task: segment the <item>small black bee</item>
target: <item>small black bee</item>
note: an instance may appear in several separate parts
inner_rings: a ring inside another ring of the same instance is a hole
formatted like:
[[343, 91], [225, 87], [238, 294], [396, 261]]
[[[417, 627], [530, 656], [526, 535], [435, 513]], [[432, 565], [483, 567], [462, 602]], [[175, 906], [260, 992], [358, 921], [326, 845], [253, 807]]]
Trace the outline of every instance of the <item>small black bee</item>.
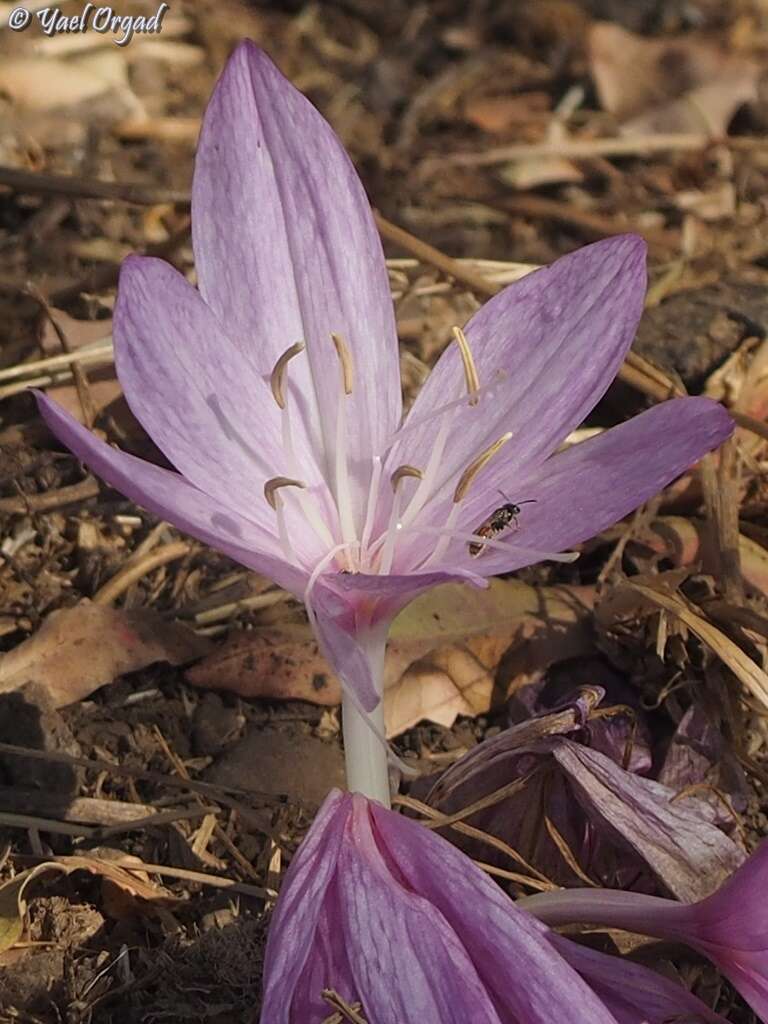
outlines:
[[[492, 539], [513, 525], [516, 530], [518, 526], [518, 517], [521, 511], [521, 505], [528, 503], [535, 503], [537, 499], [528, 499], [514, 504], [508, 498], [506, 503], [494, 510], [488, 518], [473, 532], [486, 539]], [[469, 553], [474, 557], [480, 556], [486, 549], [487, 545], [480, 541], [473, 541], [468, 544]], [[499, 492], [506, 498], [503, 492]]]

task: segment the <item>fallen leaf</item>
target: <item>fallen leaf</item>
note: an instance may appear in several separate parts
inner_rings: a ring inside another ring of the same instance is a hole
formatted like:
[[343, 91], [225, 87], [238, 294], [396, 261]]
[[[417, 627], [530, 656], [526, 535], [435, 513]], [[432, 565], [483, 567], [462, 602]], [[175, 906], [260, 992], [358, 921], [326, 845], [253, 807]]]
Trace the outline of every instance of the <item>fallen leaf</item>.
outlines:
[[[499, 659], [505, 655], [505, 674], [509, 679], [531, 678], [555, 662], [591, 650], [591, 637], [587, 621], [594, 600], [591, 588], [550, 587], [536, 588], [516, 580], [492, 580], [488, 589], [470, 592], [459, 583], [439, 587], [413, 601], [395, 620], [390, 635], [385, 666], [385, 712], [388, 736], [395, 736], [423, 718], [449, 726], [459, 714], [477, 715], [490, 709]], [[185, 673], [188, 681], [196, 686], [227, 690], [245, 697], [303, 700], [322, 705], [339, 704], [342, 689], [319, 652], [307, 624], [242, 632]]]
[[119, 53], [107, 51], [96, 54], [89, 54], [69, 60], [31, 55], [3, 59], [0, 63], [0, 92], [9, 97], [21, 110], [39, 113], [76, 107], [87, 104], [92, 112], [96, 101], [109, 100], [98, 104], [99, 115], [115, 121], [128, 115], [138, 116], [144, 112], [144, 107], [130, 88], [125, 60]]
[[[92, 403], [93, 414], [98, 418], [113, 403], [122, 399], [122, 389], [111, 368], [102, 368], [88, 371], [88, 390]], [[83, 410], [75, 384], [64, 384], [46, 389], [47, 395], [80, 422], [84, 422]]]
[[463, 113], [467, 121], [484, 131], [490, 133], [503, 133], [521, 125], [536, 123], [549, 112], [551, 102], [547, 92], [540, 91], [514, 95], [492, 96], [483, 96], [468, 98], [463, 105]]
[[[706, 524], [679, 516], [665, 516], [654, 520], [649, 529], [641, 535], [642, 542], [657, 552], [672, 560], [677, 567], [693, 566], [701, 560], [702, 547], [706, 542]], [[768, 598], [768, 551], [749, 537], [739, 536], [739, 547], [742, 575], [749, 585]]]
[[703, 132], [713, 136], [725, 135], [730, 120], [741, 105], [756, 101], [760, 68], [756, 62], [740, 55], [733, 55], [694, 34], [674, 39], [646, 39], [609, 22], [597, 22], [591, 28], [588, 42], [591, 71], [602, 106], [620, 120], [624, 134], [641, 134]]
[[242, 697], [283, 700], [299, 699], [323, 706], [340, 704], [341, 688], [338, 679], [332, 675], [314, 640], [309, 624], [286, 624], [233, 633], [222, 646], [185, 672], [185, 679], [194, 686], [232, 692]]
[[[73, 317], [65, 311], [51, 306], [49, 312], [65, 336], [69, 348], [74, 350], [89, 345], [103, 349], [111, 340], [112, 320], [80, 320]], [[62, 352], [61, 342], [51, 319], [46, 316], [41, 320], [41, 330], [40, 345], [45, 355], [57, 355]]]
[[134, 671], [159, 661], [165, 661], [175, 665], [184, 664], [209, 652], [211, 643], [179, 623], [170, 622], [154, 611], [147, 609], [126, 610], [83, 603], [52, 613], [35, 634], [0, 659], [0, 693], [15, 691], [33, 683], [35, 693], [45, 695], [51, 707], [62, 707], [85, 698], [98, 688], [124, 673]]
[[[138, 912], [151, 913], [160, 906], [165, 907], [177, 904], [179, 900], [167, 891], [132, 872], [126, 868], [92, 856], [61, 856], [57, 861], [47, 861], [25, 871], [0, 887], [0, 953], [7, 951], [21, 939], [24, 929], [24, 920], [27, 910], [27, 888], [36, 879], [45, 874], [56, 873], [70, 874], [77, 871], [86, 871], [102, 878], [105, 911], [112, 917], [121, 917]], [[141, 866], [141, 861], [137, 860], [137, 866]]]
[[[0, 953], [4, 952], [16, 944], [21, 938], [24, 928], [24, 918], [28, 907], [24, 897], [26, 887], [36, 876], [52, 871], [51, 863], [44, 863], [26, 871], [0, 886]], [[53, 864], [53, 870], [60, 870], [57, 865]]]

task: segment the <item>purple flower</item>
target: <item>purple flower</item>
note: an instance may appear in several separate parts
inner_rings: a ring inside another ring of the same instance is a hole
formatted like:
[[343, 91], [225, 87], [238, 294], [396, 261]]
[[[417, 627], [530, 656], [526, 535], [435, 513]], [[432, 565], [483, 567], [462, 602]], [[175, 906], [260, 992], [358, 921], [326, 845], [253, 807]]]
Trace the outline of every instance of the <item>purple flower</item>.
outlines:
[[[448, 816], [479, 802], [481, 809], [464, 818], [469, 825], [508, 844], [549, 880], [564, 885], [580, 885], [574, 864], [563, 857], [563, 841], [581, 869], [604, 886], [670, 894], [690, 901], [710, 894], [746, 857], [740, 847], [717, 827], [717, 815], [706, 802], [691, 795], [684, 797], [655, 781], [626, 771], [600, 751], [552, 732], [574, 728], [556, 713], [521, 723], [477, 745], [444, 772], [426, 795], [426, 802]], [[482, 839], [448, 833], [452, 842], [473, 857], [497, 865], [505, 863], [501, 854]], [[483, 801], [516, 780], [522, 788], [483, 807]], [[589, 729], [597, 732], [607, 719], [589, 721]]]
[[593, 989], [620, 1024], [702, 1024], [725, 1024], [725, 1019], [705, 1006], [699, 999], [682, 986], [631, 960], [605, 954], [550, 931], [548, 937], [553, 946]]
[[[253, 44], [245, 41], [230, 57], [205, 114], [195, 165], [192, 213], [197, 289], [167, 263], [135, 255], [124, 262], [114, 320], [117, 371], [128, 401], [138, 419], [177, 472], [162, 469], [108, 446], [41, 395], [41, 411], [57, 436], [107, 482], [157, 515], [269, 577], [305, 601], [322, 646], [359, 705], [370, 711], [381, 701], [380, 665], [388, 624], [409, 599], [437, 583], [463, 579], [482, 586], [485, 577], [538, 561], [584, 540], [625, 515], [728, 436], [733, 424], [723, 408], [704, 398], [672, 400], [562, 454], [552, 454], [604, 394], [627, 352], [643, 307], [646, 248], [637, 236], [617, 237], [585, 248], [516, 283], [485, 304], [444, 354], [403, 423], [396, 329], [382, 248], [362, 185], [338, 139], [317, 111]], [[525, 503], [494, 520], [507, 528], [480, 538], [476, 531], [500, 506]]]
[[685, 990], [643, 968], [583, 948], [554, 934], [519, 908], [470, 860], [432, 831], [361, 796], [334, 792], [328, 797], [289, 868], [271, 924], [266, 953], [261, 1024], [318, 1024], [330, 1014], [322, 990], [333, 989], [349, 1004], [361, 1003], [363, 1017], [372, 1024], [534, 1024], [555, 1021], [601, 1024], [642, 1021], [653, 1024], [694, 1013], [702, 1020], [719, 1019]]
[[768, 1021], [768, 907], [765, 896], [768, 886], [768, 842], [764, 842], [715, 893], [700, 902], [687, 904], [646, 895], [619, 891], [577, 889], [531, 896], [519, 903], [547, 924], [554, 926], [581, 922], [620, 928], [667, 940], [684, 942], [708, 957], [732, 983], [763, 1021]]

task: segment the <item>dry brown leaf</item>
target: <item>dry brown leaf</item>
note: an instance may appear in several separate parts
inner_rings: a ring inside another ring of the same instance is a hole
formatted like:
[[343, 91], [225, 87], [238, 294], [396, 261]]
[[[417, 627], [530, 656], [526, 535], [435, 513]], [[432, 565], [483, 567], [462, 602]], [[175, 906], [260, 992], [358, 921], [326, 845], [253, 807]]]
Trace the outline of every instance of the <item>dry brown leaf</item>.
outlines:
[[121, 917], [138, 912], [151, 913], [157, 907], [174, 905], [179, 901], [165, 890], [125, 868], [91, 856], [80, 855], [76, 856], [63, 856], [55, 861], [47, 861], [25, 871], [0, 887], [0, 953], [7, 951], [21, 939], [24, 929], [24, 920], [27, 909], [27, 887], [36, 879], [51, 872], [68, 874], [82, 870], [98, 876], [102, 879], [104, 906], [106, 913], [113, 917]]
[[[388, 735], [393, 737], [423, 718], [449, 726], [459, 714], [478, 715], [490, 707], [497, 667], [503, 654], [508, 678], [526, 677], [526, 681], [552, 663], [592, 649], [587, 620], [594, 599], [591, 588], [535, 588], [516, 580], [492, 580], [487, 590], [473, 591], [457, 583], [439, 587], [412, 602], [392, 626], [385, 667], [385, 711]], [[340, 703], [342, 689], [319, 653], [308, 626], [286, 626], [277, 631], [272, 627], [239, 635], [185, 674], [191, 684], [233, 691], [242, 696], [278, 699], [301, 699], [324, 705]]]
[[185, 626], [168, 621], [157, 613], [147, 609], [125, 610], [84, 603], [52, 613], [34, 635], [0, 659], [0, 692], [12, 692], [32, 683], [34, 692], [45, 696], [53, 707], [62, 707], [83, 699], [95, 690], [124, 673], [137, 670], [158, 661], [183, 664], [206, 654], [210, 649], [210, 642], [196, 635]]
[[319, 652], [308, 625], [285, 624], [279, 627], [271, 626], [232, 634], [223, 646], [186, 671], [185, 677], [192, 685], [229, 691], [244, 697], [258, 697], [266, 699], [298, 699], [321, 705], [337, 705], [342, 698], [339, 681], [329, 671], [327, 664]]
[[35, 877], [53, 870], [62, 870], [56, 864], [44, 863], [21, 873], [0, 887], [0, 954], [14, 946], [21, 938], [24, 928], [24, 919], [27, 907], [25, 896], [26, 887]]
[[[78, 107], [108, 96], [111, 107], [111, 119], [116, 120], [129, 114], [137, 116], [145, 109], [128, 85], [126, 62], [119, 52], [107, 51], [67, 60], [33, 55], [5, 58], [0, 63], [0, 93], [7, 95], [21, 110], [43, 112]], [[100, 104], [100, 111], [105, 114], [110, 107]]]
[[547, 93], [540, 91], [512, 95], [471, 97], [466, 100], [463, 106], [464, 117], [472, 124], [489, 133], [504, 133], [516, 126], [535, 123], [548, 113], [551, 102]]
[[[655, 551], [673, 560], [676, 565], [682, 567], [695, 565], [701, 558], [702, 547], [706, 541], [706, 525], [702, 522], [696, 522], [680, 516], [665, 516], [654, 520], [649, 530], [642, 535], [641, 540]], [[748, 537], [739, 536], [739, 551], [742, 575], [748, 584], [768, 597], [768, 551], [759, 544]]]
[[757, 100], [759, 69], [758, 63], [740, 55], [732, 55], [708, 41], [692, 35], [675, 39], [648, 39], [634, 34], [613, 23], [596, 22], [589, 32], [589, 51], [591, 70], [602, 106], [622, 121], [624, 134], [641, 134], [703, 132], [715, 136], [725, 135], [730, 120], [739, 106]]
[[673, 615], [686, 625], [689, 629], [725, 663], [749, 691], [764, 707], [768, 710], [768, 675], [753, 661], [724, 633], [704, 618], [695, 607], [691, 605], [679, 595], [666, 590], [627, 580], [626, 585], [635, 590], [653, 604]]

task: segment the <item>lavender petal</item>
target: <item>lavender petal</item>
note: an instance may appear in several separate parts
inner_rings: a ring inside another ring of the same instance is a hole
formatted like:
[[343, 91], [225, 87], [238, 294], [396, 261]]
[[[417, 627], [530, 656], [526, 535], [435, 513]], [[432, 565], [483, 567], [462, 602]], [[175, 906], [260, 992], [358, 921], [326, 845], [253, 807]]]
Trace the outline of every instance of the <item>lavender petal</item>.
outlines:
[[[261, 374], [269, 374], [279, 356], [298, 340], [308, 344], [305, 355], [293, 360], [289, 372], [291, 400], [303, 407], [302, 425], [315, 446], [330, 447], [340, 396], [340, 368], [330, 333], [340, 333], [352, 353], [354, 386], [346, 401], [351, 464], [365, 467], [400, 421], [401, 403], [398, 352], [393, 308], [381, 244], [365, 192], [337, 136], [311, 103], [287, 81], [265, 54], [248, 40], [236, 48], [215, 88], [206, 112], [196, 157], [192, 206], [193, 241], [201, 294], [229, 329], [233, 341]], [[313, 406], [320, 411], [324, 425], [321, 436], [308, 423]], [[359, 482], [359, 496], [364, 497], [367, 480]]]
[[40, 413], [53, 433], [100, 477], [131, 500], [238, 562], [268, 576], [294, 594], [301, 594], [306, 583], [306, 575], [282, 560], [278, 541], [263, 525], [222, 508], [222, 504], [196, 488], [179, 475], [132, 456], [106, 444], [42, 393], [36, 393]]
[[[578, 425], [608, 389], [632, 341], [641, 315], [646, 284], [645, 244], [639, 236], [627, 235], [610, 238], [582, 248], [512, 284], [486, 303], [465, 326], [481, 385], [494, 389], [475, 406], [466, 405], [454, 416], [443, 470], [446, 478], [455, 477], [469, 461], [506, 431], [514, 436], [494, 461], [506, 478], [523, 472], [549, 455], [572, 428]], [[452, 344], [444, 353], [419, 394], [408, 416], [414, 422], [426, 418], [462, 385], [463, 371], [458, 348]], [[396, 460], [419, 466], [425, 465], [439, 424], [438, 420], [404, 439]]]

